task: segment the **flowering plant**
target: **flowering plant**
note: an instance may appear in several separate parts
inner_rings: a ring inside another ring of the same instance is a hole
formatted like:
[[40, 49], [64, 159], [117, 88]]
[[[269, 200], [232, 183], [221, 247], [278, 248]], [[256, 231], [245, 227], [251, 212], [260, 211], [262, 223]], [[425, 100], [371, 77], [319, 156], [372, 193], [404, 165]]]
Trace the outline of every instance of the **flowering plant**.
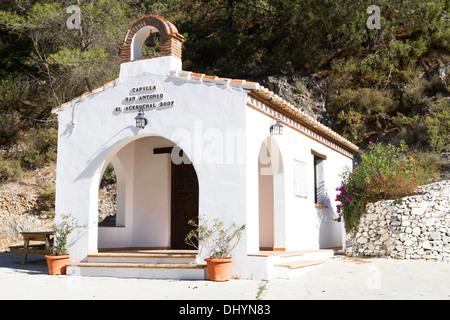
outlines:
[[341, 186], [335, 189], [339, 192], [337, 193], [335, 201], [340, 202], [336, 205], [337, 209], [338, 217], [334, 220], [341, 223], [344, 217], [345, 226], [347, 231], [351, 230], [354, 226], [354, 221], [359, 220], [362, 210], [365, 204], [364, 199], [366, 195], [365, 192], [365, 183], [361, 184], [358, 180], [358, 176], [355, 175], [351, 172], [347, 172], [342, 175], [342, 179]]
[[334, 220], [340, 222], [344, 220], [346, 230], [349, 231], [355, 228], [359, 222], [360, 217], [365, 213], [365, 205], [370, 202], [386, 199], [397, 198], [411, 193], [420, 183], [413, 174], [414, 170], [410, 157], [405, 154], [407, 147], [403, 142], [399, 146], [376, 144], [370, 141], [368, 150], [361, 152], [361, 161], [359, 165], [354, 168], [352, 173], [347, 168], [341, 177], [341, 186], [335, 190], [339, 192], [336, 196], [338, 217]]

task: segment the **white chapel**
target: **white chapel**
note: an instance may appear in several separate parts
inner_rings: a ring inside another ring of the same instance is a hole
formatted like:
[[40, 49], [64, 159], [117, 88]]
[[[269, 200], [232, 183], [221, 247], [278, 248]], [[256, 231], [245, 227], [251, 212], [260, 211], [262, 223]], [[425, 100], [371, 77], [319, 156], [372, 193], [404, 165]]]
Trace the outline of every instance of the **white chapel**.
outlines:
[[[345, 246], [344, 224], [333, 221], [337, 217], [335, 195], [343, 169], [352, 167], [352, 159], [358, 147], [304, 113], [298, 108], [257, 83], [202, 74], [183, 70], [181, 57], [183, 37], [172, 23], [157, 15], [149, 15], [132, 22], [121, 44], [120, 76], [100, 87], [54, 109], [59, 122], [55, 211], [57, 221], [63, 214], [70, 214], [87, 227], [77, 234], [69, 249], [72, 259], [67, 271], [67, 275], [110, 276], [186, 279], [204, 279], [206, 275], [202, 251], [196, 251], [183, 241], [190, 229], [187, 220], [220, 218], [226, 225], [234, 223], [246, 226], [242, 239], [233, 252], [232, 275], [244, 279], [269, 279], [275, 277], [290, 277], [295, 270], [293, 263], [306, 258], [308, 252], [317, 254], [307, 258], [320, 260], [333, 254], [333, 249]], [[113, 164], [117, 178], [117, 209], [115, 226], [98, 226], [99, 185], [108, 164]], [[161, 53], [158, 57], [142, 58], [142, 45], [152, 33], [160, 33]]]

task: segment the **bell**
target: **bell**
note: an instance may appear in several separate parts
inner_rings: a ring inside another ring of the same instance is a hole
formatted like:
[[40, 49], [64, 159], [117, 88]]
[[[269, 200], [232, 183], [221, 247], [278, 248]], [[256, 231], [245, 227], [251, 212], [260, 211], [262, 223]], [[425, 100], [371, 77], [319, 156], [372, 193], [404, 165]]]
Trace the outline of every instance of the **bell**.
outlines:
[[144, 43], [144, 45], [150, 48], [152, 48], [156, 47], [156, 41], [155, 43], [156, 38], [156, 34], [154, 33], [150, 33], [150, 34], [147, 38]]

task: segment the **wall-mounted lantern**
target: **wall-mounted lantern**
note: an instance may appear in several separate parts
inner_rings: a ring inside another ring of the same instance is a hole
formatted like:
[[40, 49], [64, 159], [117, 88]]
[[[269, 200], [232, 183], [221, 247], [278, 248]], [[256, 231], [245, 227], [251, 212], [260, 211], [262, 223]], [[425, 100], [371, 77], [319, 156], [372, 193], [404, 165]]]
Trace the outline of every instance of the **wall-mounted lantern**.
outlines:
[[140, 106], [138, 115], [135, 117], [136, 125], [137, 128], [142, 129], [148, 124], [148, 120], [144, 117], [144, 112], [142, 106], [141, 108]]
[[283, 127], [282, 123], [277, 119], [275, 124], [273, 124], [270, 128], [270, 134], [273, 135], [282, 135], [282, 131]]

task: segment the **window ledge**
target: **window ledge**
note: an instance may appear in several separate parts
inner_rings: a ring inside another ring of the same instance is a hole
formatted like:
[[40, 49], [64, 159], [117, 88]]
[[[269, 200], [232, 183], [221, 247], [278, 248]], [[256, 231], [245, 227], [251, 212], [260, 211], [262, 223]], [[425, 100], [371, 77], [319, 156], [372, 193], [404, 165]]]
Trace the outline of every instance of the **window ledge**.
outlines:
[[316, 202], [315, 207], [318, 208], [327, 208], [329, 207], [324, 205], [318, 204]]

